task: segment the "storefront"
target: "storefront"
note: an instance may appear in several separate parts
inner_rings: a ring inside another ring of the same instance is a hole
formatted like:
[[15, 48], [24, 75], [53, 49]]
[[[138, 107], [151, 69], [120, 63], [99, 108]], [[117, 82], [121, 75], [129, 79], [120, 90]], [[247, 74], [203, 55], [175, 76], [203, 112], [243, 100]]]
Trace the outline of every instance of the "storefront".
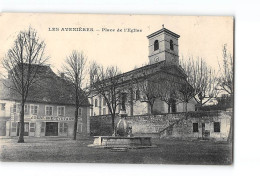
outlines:
[[[74, 121], [74, 117], [60, 117], [38, 116], [31, 116], [31, 118], [25, 117], [24, 128], [24, 136], [32, 136], [36, 137], [49, 136], [72, 137], [73, 135]], [[11, 118], [11, 121], [7, 121], [4, 128], [5, 134], [3, 131], [3, 136], [19, 136], [19, 125], [20, 123], [17, 117], [13, 117], [15, 118]], [[78, 127], [77, 131], [78, 133], [82, 133], [82, 127], [83, 125], [82, 118], [78, 118]]]

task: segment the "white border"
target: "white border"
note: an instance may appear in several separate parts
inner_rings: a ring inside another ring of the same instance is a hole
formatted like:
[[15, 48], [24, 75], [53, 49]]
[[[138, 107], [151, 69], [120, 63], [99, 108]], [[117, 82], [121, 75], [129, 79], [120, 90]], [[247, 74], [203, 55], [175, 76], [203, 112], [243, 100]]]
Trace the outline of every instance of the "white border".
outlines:
[[[102, 13], [125, 14], [157, 14], [180, 15], [230, 15], [235, 16], [235, 62], [236, 66], [235, 99], [235, 137], [234, 166], [194, 166], [172, 165], [141, 165], [97, 164], [45, 163], [0, 163], [1, 170], [1, 174], [16, 175], [33, 175], [37, 172], [37, 175], [61, 175], [65, 176], [69, 175], [122, 175], [126, 176], [131, 175], [147, 175], [151, 176], [166, 175], [203, 175], [218, 176], [229, 175], [259, 175], [260, 156], [259, 129], [260, 120], [259, 113], [259, 102], [260, 96], [259, 92], [260, 84], [258, 80], [260, 62], [259, 55], [260, 28], [259, 21], [260, 13], [259, 11], [260, 1], [254, 0], [241, 1], [229, 0], [208, 1], [204, 0], [184, 0], [180, 1], [172, 0], [162, 0], [158, 1], [152, 0], [142, 0], [144, 1], [128, 0], [124, 1], [118, 0], [87, 1], [79, 0], [70, 1], [62, 0], [58, 0], [54, 2], [43, 0], [36, 1], [28, 0], [21, 1], [17, 0], [2, 0], [0, 4], [0, 11], [11, 12], [51, 12], [74, 13]], [[38, 171], [44, 170], [43, 173]]]

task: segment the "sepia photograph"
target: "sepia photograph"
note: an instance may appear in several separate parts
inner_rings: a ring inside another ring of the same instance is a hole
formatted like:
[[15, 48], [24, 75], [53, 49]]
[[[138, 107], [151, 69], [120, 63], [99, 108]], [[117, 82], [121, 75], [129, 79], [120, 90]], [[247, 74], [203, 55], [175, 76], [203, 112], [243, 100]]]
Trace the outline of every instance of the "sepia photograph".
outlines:
[[0, 13], [0, 129], [0, 162], [78, 163], [150, 164], [214, 165], [233, 165], [234, 118], [234, 18], [230, 16], [184, 16], [162, 15], [133, 15], [42, 13]]

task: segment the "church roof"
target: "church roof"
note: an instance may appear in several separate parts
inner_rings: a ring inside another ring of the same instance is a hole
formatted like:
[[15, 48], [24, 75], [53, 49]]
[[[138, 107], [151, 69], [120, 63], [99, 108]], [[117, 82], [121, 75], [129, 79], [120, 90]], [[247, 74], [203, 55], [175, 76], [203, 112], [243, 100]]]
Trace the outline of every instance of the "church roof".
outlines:
[[[31, 102], [49, 104], [74, 105], [75, 103], [75, 95], [73, 94], [74, 90], [72, 84], [68, 81], [56, 75], [49, 66], [40, 66], [38, 70], [39, 81], [35, 84], [32, 87], [28, 95], [27, 102]], [[0, 99], [3, 100], [20, 101], [20, 95], [16, 91], [11, 88], [13, 84], [11, 79], [1, 79], [0, 82]], [[90, 104], [89, 103], [86, 97], [86, 101], [81, 105], [83, 106], [87, 106]]]
[[178, 38], [181, 36], [177, 34], [163, 27], [163, 28], [147, 36], [148, 39], [157, 35], [163, 32], [167, 33], [174, 36], [174, 37]]
[[119, 86], [126, 84], [133, 80], [136, 81], [144, 79], [148, 78], [147, 77], [155, 75], [159, 73], [165, 73], [169, 75], [177, 77], [181, 77], [182, 79], [186, 79], [187, 76], [186, 75], [183, 69], [179, 66], [172, 64], [168, 64], [165, 60], [152, 64], [151, 64], [141, 67], [135, 69], [121, 74], [115, 76], [114, 79], [118, 79], [119, 80], [118, 82]]

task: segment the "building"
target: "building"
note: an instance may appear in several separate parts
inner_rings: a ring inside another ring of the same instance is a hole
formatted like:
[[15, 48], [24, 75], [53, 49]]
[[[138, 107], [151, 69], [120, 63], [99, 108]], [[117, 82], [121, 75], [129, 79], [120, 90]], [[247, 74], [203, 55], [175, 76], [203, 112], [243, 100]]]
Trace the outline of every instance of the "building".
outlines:
[[[74, 115], [75, 113], [73, 89], [72, 85], [63, 77], [58, 76], [53, 72], [49, 66], [39, 66], [39, 77], [41, 78], [37, 85], [30, 90], [32, 90], [29, 94], [24, 108], [25, 113], [24, 118], [24, 136], [32, 136], [36, 137], [49, 136], [53, 136], [72, 137], [73, 135]], [[19, 125], [20, 103], [18, 94], [7, 86], [12, 84], [11, 79], [2, 79], [0, 82], [0, 107], [1, 105], [0, 114], [0, 136], [18, 136], [19, 132], [18, 123]], [[87, 136], [89, 133], [89, 105], [88, 101], [86, 101], [79, 109], [78, 116], [79, 114], [78, 125], [78, 135], [83, 136]]]
[[[149, 49], [149, 64], [143, 67], [138, 68], [128, 72], [118, 75], [113, 78], [118, 80], [118, 85], [117, 89], [121, 92], [119, 105], [117, 109], [118, 114], [121, 109], [125, 109], [128, 116], [147, 114], [152, 112], [155, 114], [167, 113], [182, 112], [186, 111], [186, 103], [179, 101], [176, 99], [172, 98], [171, 102], [164, 101], [160, 98], [157, 97], [154, 102], [153, 106], [147, 102], [148, 99], [144, 89], [140, 88], [139, 84], [147, 84], [150, 88], [154, 83], [161, 85], [170, 78], [171, 81], [176, 83], [180, 85], [188, 84], [186, 80], [187, 77], [183, 70], [179, 64], [179, 47], [178, 40], [180, 36], [177, 34], [163, 27], [163, 28], [147, 36], [149, 43], [148, 47]], [[94, 91], [93, 92], [93, 96], [90, 100], [90, 102], [93, 106], [90, 111], [90, 116], [96, 116], [105, 115], [110, 113], [105, 100], [104, 97]], [[191, 99], [187, 105], [187, 111], [195, 111], [195, 100]], [[92, 78], [95, 76], [91, 76], [92, 85], [97, 83]], [[159, 92], [163, 90], [158, 90]], [[110, 85], [109, 81], [107, 81]]]

